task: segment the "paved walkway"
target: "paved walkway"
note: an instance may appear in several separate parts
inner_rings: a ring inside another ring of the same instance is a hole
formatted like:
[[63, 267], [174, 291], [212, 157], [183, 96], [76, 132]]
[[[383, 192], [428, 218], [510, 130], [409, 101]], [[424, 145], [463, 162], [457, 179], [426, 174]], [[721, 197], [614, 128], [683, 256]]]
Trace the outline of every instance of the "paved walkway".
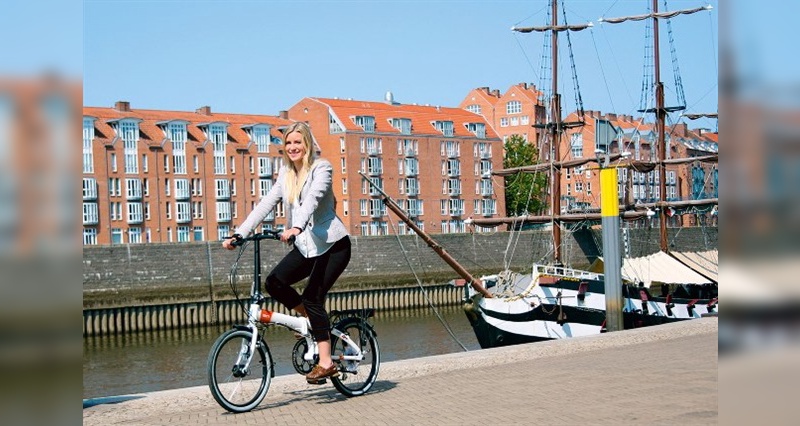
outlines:
[[123, 402], [93, 406], [83, 410], [83, 425], [133, 424], [138, 425], [253, 424], [276, 425], [314, 424], [338, 425], [445, 424], [718, 424], [717, 355], [717, 317], [695, 320], [595, 336], [444, 355], [384, 363], [376, 384], [367, 395], [349, 399], [342, 396], [329, 384], [318, 386], [307, 385], [299, 374], [275, 378], [265, 401], [251, 412], [232, 415], [218, 406], [205, 386], [135, 395]]

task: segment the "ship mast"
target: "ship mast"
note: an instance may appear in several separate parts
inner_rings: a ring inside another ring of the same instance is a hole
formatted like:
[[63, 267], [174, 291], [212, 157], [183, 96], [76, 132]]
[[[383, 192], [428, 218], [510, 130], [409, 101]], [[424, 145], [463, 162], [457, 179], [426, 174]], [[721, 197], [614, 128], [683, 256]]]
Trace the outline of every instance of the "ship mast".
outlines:
[[586, 24], [570, 25], [566, 23], [559, 25], [558, 20], [558, 0], [551, 0], [551, 25], [539, 27], [528, 27], [524, 28], [512, 27], [512, 31], [524, 33], [537, 32], [550, 32], [552, 37], [551, 52], [551, 87], [550, 110], [550, 122], [543, 125], [535, 123], [534, 127], [544, 127], [549, 130], [550, 144], [552, 154], [549, 161], [550, 177], [550, 214], [551, 218], [554, 259], [554, 264], [562, 264], [561, 223], [561, 189], [560, 168], [556, 163], [560, 158], [560, 145], [562, 133], [566, 128], [584, 126], [582, 111], [581, 112], [581, 121], [564, 123], [561, 118], [561, 97], [558, 91], [558, 33], [564, 31], [579, 31], [592, 27], [591, 23]]
[[711, 10], [711, 5], [692, 9], [658, 12], [658, 0], [652, 0], [652, 12], [646, 15], [630, 16], [618, 18], [604, 18], [600, 21], [615, 24], [630, 21], [637, 21], [649, 18], [653, 20], [654, 66], [655, 92], [655, 108], [642, 110], [642, 112], [653, 112], [656, 117], [657, 155], [656, 165], [659, 181], [659, 200], [657, 204], [660, 208], [660, 250], [668, 252], [667, 220], [666, 179], [666, 140], [665, 133], [666, 116], [669, 111], [685, 110], [685, 106], [666, 108], [664, 100], [664, 87], [660, 73], [659, 19], [668, 19], [683, 14], [693, 14], [705, 10]]
[[659, 21], [656, 15], [658, 12], [658, 0], [652, 0], [653, 9], [654, 61], [654, 72], [656, 84], [655, 92], [656, 104], [655, 110], [658, 153], [657, 165], [659, 180], [659, 198], [661, 206], [661, 211], [659, 216], [660, 222], [660, 247], [661, 251], [668, 252], [668, 246], [666, 204], [666, 169], [664, 161], [666, 158], [666, 142], [665, 133], [666, 113], [664, 102], [664, 86], [660, 76]]
[[552, 226], [552, 230], [554, 257], [554, 263], [557, 265], [562, 264], [561, 235], [561, 223], [559, 219], [561, 212], [560, 192], [561, 192], [560, 170], [556, 171], [552, 164], [560, 159], [560, 140], [559, 136], [560, 132], [561, 113], [560, 96], [558, 92], [558, 32], [554, 29], [558, 26], [557, 0], [552, 0], [552, 13], [551, 24], [553, 28], [552, 33], [551, 60], [552, 58], [551, 116], [550, 141], [553, 153], [550, 160], [551, 164], [550, 170], [551, 184], [551, 213], [553, 217]]

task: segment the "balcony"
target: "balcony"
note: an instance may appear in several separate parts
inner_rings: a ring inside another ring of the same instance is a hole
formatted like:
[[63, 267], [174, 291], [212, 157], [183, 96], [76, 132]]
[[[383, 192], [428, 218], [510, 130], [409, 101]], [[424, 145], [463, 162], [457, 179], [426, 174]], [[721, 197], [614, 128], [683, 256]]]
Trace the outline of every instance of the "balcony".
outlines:
[[419, 189], [415, 187], [408, 187], [406, 190], [406, 195], [409, 196], [418, 196], [419, 194]]
[[481, 151], [480, 154], [480, 158], [483, 159], [490, 159], [492, 158], [492, 154], [491, 151]]
[[447, 158], [453, 159], [458, 158], [459, 158], [460, 154], [458, 150], [454, 149], [447, 149], [446, 152]]
[[371, 146], [373, 147], [368, 146], [366, 149], [366, 151], [367, 155], [372, 156], [376, 156], [380, 155], [379, 149], [377, 147]]
[[97, 181], [93, 178], [83, 178], [83, 201], [97, 200]]
[[488, 188], [484, 187], [481, 188], [481, 196], [485, 197], [489, 197], [493, 195], [493, 189], [490, 185]]
[[405, 148], [404, 153], [405, 157], [416, 157], [417, 154], [416, 153], [414, 149], [410, 147], [406, 147], [408, 148]]
[[370, 212], [370, 216], [373, 218], [380, 218], [383, 216], [383, 212], [379, 210], [373, 210]]
[[450, 216], [454, 217], [458, 217], [463, 215], [463, 209], [451, 209], [450, 212]]
[[368, 168], [367, 174], [370, 176], [380, 176], [382, 172], [383, 171], [379, 168]]
[[461, 189], [459, 188], [450, 188], [448, 191], [448, 195], [451, 196], [457, 196], [461, 195]]

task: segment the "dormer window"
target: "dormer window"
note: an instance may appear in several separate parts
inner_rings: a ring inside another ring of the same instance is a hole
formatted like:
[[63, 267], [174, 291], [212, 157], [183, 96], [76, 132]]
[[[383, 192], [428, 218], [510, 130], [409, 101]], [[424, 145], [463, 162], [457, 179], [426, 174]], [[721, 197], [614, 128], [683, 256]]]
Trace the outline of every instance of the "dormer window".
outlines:
[[337, 118], [333, 113], [329, 113], [329, 130], [330, 134], [334, 134], [343, 133], [343, 127]]
[[411, 135], [411, 119], [403, 118], [392, 118], [391, 123], [392, 127], [400, 131], [401, 134], [406, 135]]
[[165, 137], [171, 141], [172, 145], [172, 151], [173, 169], [175, 174], [186, 174], [186, 143], [188, 138], [187, 131], [188, 122], [180, 120], [164, 121], [156, 123], [164, 133]]
[[213, 149], [214, 165], [214, 174], [227, 174], [227, 168], [225, 158], [225, 146], [227, 142], [227, 123], [219, 122], [215, 122], [213, 123], [206, 123], [198, 124], [198, 126], [205, 133], [206, 141], [211, 143]]
[[137, 145], [139, 138], [139, 123], [143, 120], [131, 118], [126, 119], [112, 120], [108, 122], [116, 133], [116, 138], [123, 140], [124, 152], [125, 173], [132, 174], [138, 173], [138, 149]]
[[453, 121], [436, 121], [432, 123], [434, 127], [444, 135], [444, 136], [451, 137], [454, 135]]
[[477, 104], [470, 104], [472, 105], [468, 105], [465, 109], [470, 112], [480, 115], [481, 113], [481, 106]]
[[373, 116], [354, 116], [353, 119], [354, 123], [362, 128], [366, 132], [372, 133], [375, 132], [375, 120]]
[[265, 124], [256, 124], [254, 125], [250, 125], [242, 126], [242, 128], [247, 134], [250, 139], [250, 141], [256, 145], [258, 153], [269, 153], [270, 135], [270, 126]]
[[94, 173], [92, 142], [95, 137], [95, 129], [94, 125], [95, 119], [94, 117], [83, 117], [83, 173]]
[[466, 123], [465, 125], [468, 131], [474, 134], [477, 138], [484, 139], [486, 138], [485, 131], [485, 123]]

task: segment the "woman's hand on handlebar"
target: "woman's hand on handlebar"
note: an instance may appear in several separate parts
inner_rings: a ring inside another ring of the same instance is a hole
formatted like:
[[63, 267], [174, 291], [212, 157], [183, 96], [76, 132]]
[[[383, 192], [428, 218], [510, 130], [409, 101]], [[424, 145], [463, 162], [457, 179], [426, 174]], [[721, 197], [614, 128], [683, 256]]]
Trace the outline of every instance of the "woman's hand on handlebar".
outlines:
[[235, 248], [234, 242], [242, 238], [240, 237], [242, 236], [235, 235], [232, 237], [224, 240], [222, 244], [223, 247], [229, 250], [234, 250]]
[[299, 228], [295, 227], [294, 227], [287, 230], [283, 231], [280, 237], [280, 240], [285, 243], [289, 243], [293, 241], [297, 235], [298, 235], [302, 232]]

